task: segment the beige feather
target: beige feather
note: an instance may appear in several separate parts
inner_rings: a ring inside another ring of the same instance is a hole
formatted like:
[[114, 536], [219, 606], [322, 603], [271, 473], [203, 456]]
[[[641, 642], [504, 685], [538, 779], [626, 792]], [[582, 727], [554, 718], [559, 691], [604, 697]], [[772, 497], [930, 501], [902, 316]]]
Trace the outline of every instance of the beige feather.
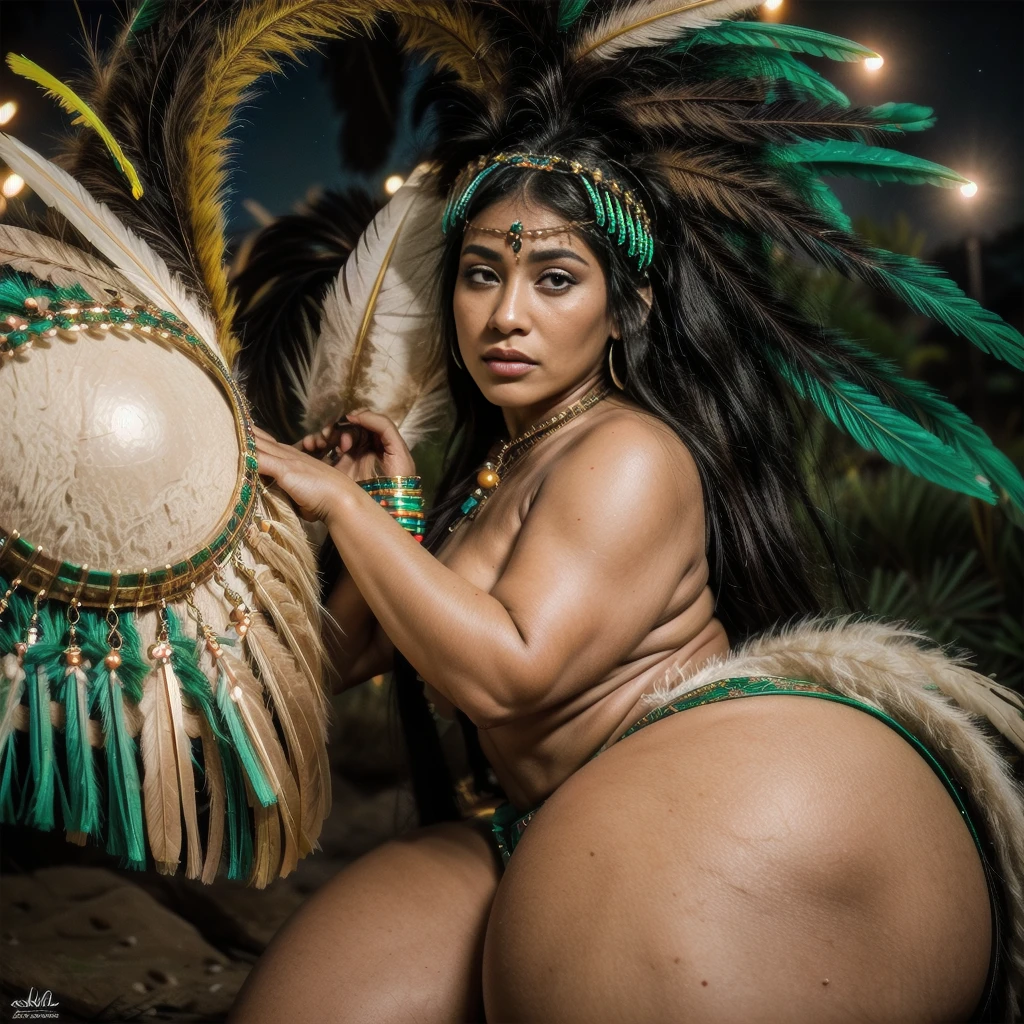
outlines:
[[[963, 657], [950, 657], [922, 634], [897, 623], [859, 620], [847, 615], [836, 620], [812, 619], [758, 635], [726, 656], [714, 658], [692, 674], [674, 668], [644, 701], [658, 707], [715, 680], [750, 675], [779, 675], [815, 681], [884, 711], [941, 757], [950, 772], [967, 788], [980, 810], [996, 853], [996, 869], [1008, 897], [1009, 923], [1006, 998], [1014, 1014], [1019, 1011], [1024, 984], [1024, 793], [1011, 776], [1009, 764], [968, 711], [988, 718], [991, 711], [1012, 721], [1018, 702], [1009, 700], [1006, 689], [968, 668]], [[954, 696], [966, 711], [948, 699]], [[1017, 744], [1016, 733], [1007, 737]]]
[[301, 564], [313, 585], [317, 585], [317, 565], [316, 554], [299, 518], [290, 502], [277, 485], [262, 486], [260, 492], [269, 518], [275, 521], [278, 527], [279, 541], [293, 553]]
[[170, 707], [163, 672], [155, 667], [144, 680], [143, 697], [139, 705], [143, 718], [141, 748], [144, 770], [143, 795], [146, 826], [150, 849], [160, 873], [173, 874], [179, 865], [181, 844], [181, 823], [177, 753]]
[[108, 301], [112, 292], [126, 302], [137, 305], [141, 300], [131, 283], [115, 269], [75, 247], [33, 231], [6, 224], [0, 224], [0, 261], [17, 271], [34, 275], [37, 279], [49, 281], [60, 288], [80, 284], [96, 301]]
[[[14, 654], [3, 655], [2, 664], [3, 675], [7, 683], [5, 690], [5, 700], [3, 712], [0, 718], [0, 751], [4, 748], [11, 733], [18, 725], [18, 710], [21, 706], [21, 699], [25, 689], [26, 673], [19, 658]], [[27, 726], [27, 715], [25, 719]]]
[[612, 59], [633, 48], [658, 46], [672, 42], [695, 30], [713, 25], [740, 13], [757, 10], [761, 5], [750, 0], [638, 0], [631, 4], [613, 7], [605, 16], [580, 33], [571, 50], [570, 59], [575, 62], [584, 59]]
[[264, 888], [281, 874], [281, 844], [280, 823], [277, 804], [264, 807], [255, 796], [248, 778], [243, 773], [249, 804], [252, 808], [255, 834], [255, 840], [253, 864], [247, 884], [258, 889]]
[[[265, 530], [255, 523], [250, 523], [245, 535], [246, 544], [256, 559], [273, 569], [286, 583], [301, 603], [303, 610], [310, 623], [319, 623], [319, 593], [314, 578], [310, 578], [299, 557], [293, 552], [294, 545], [284, 542], [289, 530], [281, 521], [265, 519], [262, 525], [269, 528]], [[303, 534], [301, 543], [306, 543]]]
[[164, 262], [140, 237], [130, 230], [103, 204], [99, 203], [66, 172], [11, 136], [0, 132], [0, 156], [39, 196], [46, 204], [56, 209], [127, 278], [133, 288], [147, 300], [181, 318], [202, 338], [220, 359], [215, 326], [197, 301], [171, 273]]
[[224, 672], [251, 741], [259, 757], [267, 779], [277, 798], [276, 807], [285, 831], [285, 847], [280, 872], [281, 877], [287, 876], [298, 864], [298, 848], [299, 793], [276, 732], [273, 721], [264, 700], [261, 685], [245, 663], [229, 654], [223, 649], [218, 661]]
[[292, 591], [265, 566], [254, 572], [250, 571], [245, 575], [251, 586], [255, 604], [269, 615], [276, 631], [289, 649], [311, 688], [320, 692], [322, 675], [323, 643], [318, 629], [310, 621]]
[[204, 715], [198, 715], [198, 723], [202, 745], [204, 769], [207, 790], [210, 800], [206, 850], [201, 880], [204, 884], [212, 884], [216, 879], [220, 863], [225, 834], [227, 798], [223, 767], [216, 738], [210, 725]]
[[305, 415], [306, 429], [317, 430], [350, 409], [365, 407], [384, 414], [395, 422], [408, 445], [420, 439], [408, 435], [403, 425], [408, 419], [423, 430], [430, 425], [420, 404], [438, 408], [422, 390], [422, 381], [444, 382], [437, 374], [442, 362], [435, 310], [437, 277], [442, 239], [440, 223], [443, 202], [434, 192], [432, 171], [422, 165], [366, 228], [324, 300], [320, 334], [311, 361]]
[[292, 654], [270, 628], [262, 614], [254, 612], [246, 639], [246, 646], [258, 669], [260, 680], [270, 695], [274, 712], [282, 727], [287, 745], [289, 762], [298, 786], [300, 801], [300, 857], [320, 848], [317, 841], [332, 802], [330, 765], [327, 753], [327, 725], [323, 711], [323, 702], [310, 692]]

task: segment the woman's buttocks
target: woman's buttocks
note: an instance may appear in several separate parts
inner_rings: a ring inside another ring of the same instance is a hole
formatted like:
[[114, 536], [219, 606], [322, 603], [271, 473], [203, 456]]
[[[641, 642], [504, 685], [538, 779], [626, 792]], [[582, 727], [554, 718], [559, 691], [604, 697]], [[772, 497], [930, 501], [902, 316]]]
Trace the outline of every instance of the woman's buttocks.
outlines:
[[892, 729], [861, 711], [826, 701], [788, 696], [765, 696], [698, 707], [659, 721], [612, 746], [569, 778], [534, 816], [510, 860], [493, 906], [485, 946], [484, 983], [487, 1019], [583, 1021], [642, 1020], [965, 1020], [981, 996], [988, 965], [991, 921], [983, 868], [970, 834], [941, 782], [918, 752]]

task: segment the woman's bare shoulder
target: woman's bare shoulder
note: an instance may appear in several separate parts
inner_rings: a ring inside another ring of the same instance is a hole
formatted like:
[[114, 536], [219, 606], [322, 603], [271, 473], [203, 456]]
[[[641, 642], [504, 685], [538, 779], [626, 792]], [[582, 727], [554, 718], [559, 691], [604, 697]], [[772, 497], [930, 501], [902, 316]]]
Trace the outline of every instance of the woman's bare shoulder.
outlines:
[[691, 452], [673, 428], [652, 413], [626, 398], [617, 398], [603, 403], [599, 414], [587, 423], [581, 423], [571, 442], [562, 449], [555, 463], [560, 472], [601, 472], [616, 476], [625, 471], [642, 472], [664, 478], [673, 478], [689, 495], [700, 494], [700, 475]]

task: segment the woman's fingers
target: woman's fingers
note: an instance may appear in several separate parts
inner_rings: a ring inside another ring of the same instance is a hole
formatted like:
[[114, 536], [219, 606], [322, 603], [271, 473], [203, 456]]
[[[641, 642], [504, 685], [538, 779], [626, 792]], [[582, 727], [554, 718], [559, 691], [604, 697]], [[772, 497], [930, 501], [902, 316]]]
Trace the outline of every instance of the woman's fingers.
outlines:
[[348, 412], [348, 419], [378, 435], [385, 475], [410, 475], [415, 473], [415, 465], [410, 452], [393, 421], [383, 414], [364, 409]]

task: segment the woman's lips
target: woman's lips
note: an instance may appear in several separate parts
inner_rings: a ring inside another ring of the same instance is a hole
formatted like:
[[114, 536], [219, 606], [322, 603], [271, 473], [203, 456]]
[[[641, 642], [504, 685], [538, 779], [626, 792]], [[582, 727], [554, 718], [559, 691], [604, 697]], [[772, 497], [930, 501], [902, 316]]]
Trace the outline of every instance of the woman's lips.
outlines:
[[494, 373], [499, 376], [508, 377], [512, 377], [519, 376], [529, 371], [536, 363], [514, 360], [484, 359], [485, 365]]

